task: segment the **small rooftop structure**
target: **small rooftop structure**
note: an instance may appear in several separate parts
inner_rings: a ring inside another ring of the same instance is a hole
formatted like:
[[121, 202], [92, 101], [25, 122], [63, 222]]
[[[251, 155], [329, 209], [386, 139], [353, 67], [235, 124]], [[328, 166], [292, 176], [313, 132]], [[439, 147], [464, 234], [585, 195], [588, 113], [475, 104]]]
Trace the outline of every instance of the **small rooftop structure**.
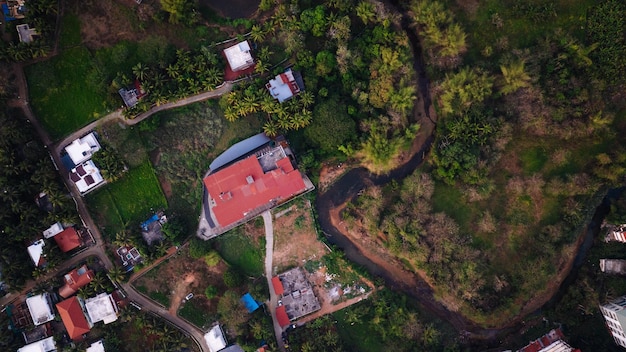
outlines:
[[278, 295], [279, 296], [283, 294], [284, 292], [284, 288], [278, 276], [274, 276], [272, 279], [272, 285], [277, 296]]
[[90, 159], [94, 153], [100, 150], [101, 146], [98, 141], [95, 133], [92, 132], [84, 136], [73, 141], [72, 143], [65, 147], [65, 150], [75, 165], [79, 164]]
[[139, 252], [135, 247], [124, 246], [117, 249], [117, 253], [120, 259], [123, 267], [124, 266], [128, 272], [133, 269], [134, 265], [142, 261], [142, 258]]
[[246, 293], [241, 299], [241, 301], [244, 305], [249, 313], [253, 312], [260, 307], [256, 300], [252, 297], [250, 293]]
[[[316, 311], [321, 308], [318, 300], [316, 297], [303, 269], [299, 267], [297, 267], [279, 275], [278, 277], [284, 290], [282, 297], [282, 301], [283, 305], [278, 307], [276, 312], [277, 318], [283, 313], [278, 311], [284, 309], [289, 321], [292, 321]], [[272, 280], [273, 285], [276, 291], [276, 286]]]
[[43, 239], [39, 239], [31, 244], [27, 249], [30, 256], [32, 260], [36, 267], [42, 266], [45, 262], [45, 258], [43, 256], [43, 248], [45, 245], [45, 243]]
[[104, 179], [101, 174], [99, 169], [96, 166], [92, 160], [88, 160], [72, 169], [70, 175], [70, 180], [73, 181], [80, 192], [83, 195], [93, 189], [100, 184], [104, 182]]
[[45, 323], [54, 319], [55, 315], [51, 307], [49, 293], [44, 293], [39, 295], [26, 298], [26, 303], [29, 309], [34, 325], [37, 326]]
[[102, 339], [91, 344], [86, 350], [86, 352], [105, 352], [104, 344]]
[[30, 43], [34, 40], [34, 36], [39, 35], [39, 34], [36, 29], [32, 28], [30, 28], [28, 24], [21, 24], [16, 26], [16, 30], [17, 30], [20, 42], [26, 43]]
[[229, 346], [224, 349], [223, 349], [219, 352], [244, 352], [244, 351], [241, 346], [240, 346], [236, 344]]
[[125, 105], [129, 108], [134, 107], [142, 97], [146, 95], [146, 93], [143, 89], [139, 81], [136, 79], [132, 87], [124, 88], [120, 88], [118, 91], [119, 95], [121, 96], [123, 100]]
[[614, 259], [600, 259], [600, 270], [605, 273], [610, 274], [626, 274], [626, 260]]
[[53, 336], [47, 338], [27, 345], [17, 350], [17, 352], [49, 352], [56, 351], [56, 344]]
[[49, 238], [53, 237], [59, 233], [63, 231], [63, 226], [58, 222], [57, 222], [44, 231], [43, 230], [43, 235], [45, 239], [49, 239]]
[[626, 243], [626, 224], [620, 224], [622, 225], [612, 226], [610, 227], [608, 232], [605, 238], [605, 242], [617, 241], [619, 242]]
[[82, 340], [84, 334], [88, 333], [93, 325], [93, 324], [86, 319], [82, 300], [76, 296], [74, 296], [55, 305], [61, 317], [70, 338], [75, 341]]
[[563, 341], [564, 336], [560, 328], [549, 331], [547, 334], [534, 341], [531, 341], [528, 345], [517, 351], [518, 352], [580, 352], [580, 350], [573, 348]]
[[211, 352], [217, 352], [225, 348], [227, 345], [226, 339], [222, 330], [218, 323], [212, 328], [204, 336], [205, 341]]
[[94, 276], [94, 272], [84, 265], [76, 269], [75, 269], [64, 275], [64, 279], [65, 285], [59, 289], [59, 295], [64, 298], [66, 298], [72, 295], [77, 292], [80, 288], [85, 286], [90, 283]]
[[281, 103], [300, 93], [304, 88], [304, 83], [299, 72], [293, 71], [289, 67], [285, 72], [278, 75], [267, 83], [266, 86], [271, 95]]
[[62, 252], [68, 252], [74, 249], [80, 247], [81, 243], [80, 237], [77, 232], [73, 227], [65, 228], [62, 232], [54, 236], [54, 239], [57, 244]]
[[250, 47], [248, 41], [243, 41], [239, 43], [224, 50], [224, 54], [232, 71], [240, 71], [245, 69], [253, 65], [254, 61], [250, 52]]
[[141, 229], [141, 233], [143, 238], [149, 246], [154, 243], [163, 241], [164, 237], [161, 230], [162, 226], [167, 222], [167, 218], [163, 212], [158, 212], [145, 221], [140, 225]]
[[112, 295], [106, 293], [102, 293], [94, 297], [90, 298], [85, 301], [85, 307], [87, 311], [87, 315], [92, 323], [96, 323], [102, 321], [106, 324], [112, 323], [117, 320], [118, 316], [118, 308], [116, 303]]

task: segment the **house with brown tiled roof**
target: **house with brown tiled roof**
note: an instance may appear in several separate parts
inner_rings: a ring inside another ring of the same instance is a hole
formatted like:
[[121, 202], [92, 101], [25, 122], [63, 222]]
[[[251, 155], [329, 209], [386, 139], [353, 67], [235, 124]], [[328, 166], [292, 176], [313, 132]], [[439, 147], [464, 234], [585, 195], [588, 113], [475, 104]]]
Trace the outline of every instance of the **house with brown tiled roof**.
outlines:
[[90, 283], [94, 276], [94, 272], [85, 265], [71, 271], [64, 276], [65, 285], [59, 289], [59, 295], [64, 298], [68, 298], [79, 290], [80, 288], [85, 286]]
[[81, 243], [80, 237], [77, 232], [73, 227], [70, 227], [65, 229], [61, 232], [54, 236], [55, 241], [63, 253], [64, 252], [68, 252], [74, 249], [80, 247]]

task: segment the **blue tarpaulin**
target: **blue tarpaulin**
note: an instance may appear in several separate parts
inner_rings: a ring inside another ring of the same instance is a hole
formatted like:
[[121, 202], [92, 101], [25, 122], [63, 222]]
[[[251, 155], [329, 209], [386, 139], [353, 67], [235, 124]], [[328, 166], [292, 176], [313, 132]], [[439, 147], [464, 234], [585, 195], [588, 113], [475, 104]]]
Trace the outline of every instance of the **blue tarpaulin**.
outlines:
[[3, 9], [5, 19], [7, 22], [15, 20], [15, 18], [10, 16], [10, 12], [7, 4], [2, 4], [2, 11]]
[[255, 311], [255, 310], [259, 308], [259, 305], [250, 294], [251, 293], [246, 293], [241, 299], [241, 301], [245, 306], [249, 313], [251, 313]]

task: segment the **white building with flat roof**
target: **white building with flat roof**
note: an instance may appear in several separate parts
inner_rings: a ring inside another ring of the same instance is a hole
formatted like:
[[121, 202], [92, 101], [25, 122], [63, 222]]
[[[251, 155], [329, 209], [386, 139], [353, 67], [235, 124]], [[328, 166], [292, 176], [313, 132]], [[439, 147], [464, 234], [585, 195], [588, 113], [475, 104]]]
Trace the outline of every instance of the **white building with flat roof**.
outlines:
[[204, 336], [205, 342], [209, 348], [210, 352], [216, 352], [226, 348], [227, 344], [224, 334], [218, 323], [207, 333]]
[[102, 293], [94, 297], [90, 298], [85, 301], [85, 307], [87, 311], [90, 321], [95, 324], [96, 323], [102, 321], [106, 324], [112, 323], [117, 320], [118, 316], [118, 308], [116, 303], [111, 294]]
[[616, 344], [626, 348], [626, 300], [626, 296], [622, 296], [610, 302], [600, 306], [600, 309], [605, 320], [606, 325]]
[[254, 64], [254, 60], [250, 52], [250, 47], [248, 41], [244, 41], [235, 45], [224, 50], [224, 54], [232, 71], [240, 71], [246, 69]]
[[27, 249], [28, 253], [36, 267], [38, 267], [44, 263], [45, 261], [43, 257], [43, 247], [45, 247], [45, 243], [43, 239], [39, 239], [31, 244]]
[[91, 158], [93, 154], [101, 149], [101, 145], [100, 145], [94, 132], [91, 132], [85, 136], [75, 140], [72, 143], [65, 147], [65, 150], [75, 165], [77, 165]]
[[105, 352], [104, 343], [103, 345], [103, 340], [99, 340], [99, 341], [92, 343], [86, 350], [86, 352]]
[[44, 238], [48, 239], [53, 237], [64, 230], [64, 229], [61, 223], [58, 222], [50, 226], [50, 228], [46, 229], [43, 233]]
[[17, 352], [49, 352], [56, 351], [56, 345], [53, 336], [47, 338], [27, 345], [17, 350]]
[[50, 321], [54, 319], [55, 315], [51, 307], [50, 302], [50, 298], [48, 293], [44, 293], [39, 295], [26, 298], [26, 303], [28, 307], [33, 321], [36, 326], [43, 324]]
[[81, 194], [84, 194], [93, 189], [105, 181], [99, 170], [96, 166], [92, 160], [88, 160], [77, 166], [71, 170], [70, 175], [70, 180], [73, 181], [76, 186]]

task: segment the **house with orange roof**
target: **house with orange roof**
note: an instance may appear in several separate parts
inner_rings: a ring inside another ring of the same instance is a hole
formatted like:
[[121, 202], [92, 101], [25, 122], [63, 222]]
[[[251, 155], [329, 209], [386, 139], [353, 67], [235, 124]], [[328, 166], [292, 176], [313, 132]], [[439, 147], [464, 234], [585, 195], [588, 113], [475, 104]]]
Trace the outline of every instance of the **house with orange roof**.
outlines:
[[88, 333], [93, 326], [93, 324], [86, 317], [84, 305], [81, 298], [75, 296], [61, 302], [56, 305], [58, 311], [69, 335], [72, 340], [77, 341], [82, 340], [84, 335]]
[[59, 295], [64, 298], [68, 298], [77, 292], [80, 288], [85, 286], [90, 283], [94, 276], [94, 272], [85, 265], [71, 271], [64, 276], [65, 285], [59, 289]]
[[81, 242], [80, 238], [77, 232], [73, 227], [69, 227], [54, 236], [54, 239], [57, 244], [62, 252], [68, 252], [81, 246]]

